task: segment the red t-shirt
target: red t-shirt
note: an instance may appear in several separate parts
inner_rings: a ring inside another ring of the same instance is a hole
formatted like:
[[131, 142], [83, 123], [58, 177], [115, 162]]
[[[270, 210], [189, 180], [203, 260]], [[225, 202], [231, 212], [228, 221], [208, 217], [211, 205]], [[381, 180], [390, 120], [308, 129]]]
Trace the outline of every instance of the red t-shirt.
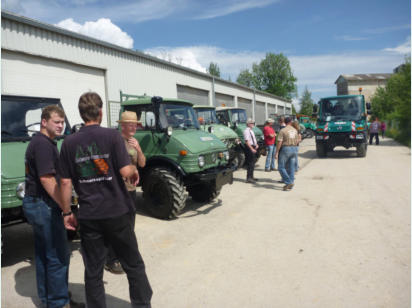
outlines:
[[273, 128], [274, 127], [268, 126], [264, 126], [263, 131], [265, 143], [265, 145], [273, 145], [275, 142], [276, 137], [271, 137], [268, 135], [274, 134], [275, 132]]

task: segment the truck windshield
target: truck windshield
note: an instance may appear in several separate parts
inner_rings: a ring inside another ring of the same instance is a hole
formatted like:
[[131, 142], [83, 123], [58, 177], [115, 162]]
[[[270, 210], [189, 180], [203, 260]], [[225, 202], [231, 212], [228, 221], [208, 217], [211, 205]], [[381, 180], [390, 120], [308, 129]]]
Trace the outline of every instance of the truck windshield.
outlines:
[[246, 110], [240, 109], [232, 109], [231, 112], [232, 116], [231, 117], [231, 122], [234, 123], [246, 123], [247, 119]]
[[[12, 141], [29, 140], [32, 135], [40, 131], [40, 127], [42, 108], [54, 104], [58, 105], [58, 100], [52, 100], [29, 98], [25, 98], [2, 96], [1, 105], [1, 134], [2, 142]], [[64, 134], [68, 134], [70, 131], [66, 122]]]
[[360, 120], [363, 112], [363, 108], [362, 101], [360, 97], [344, 97], [340, 98], [334, 98], [322, 99], [319, 104], [320, 108], [320, 120], [327, 121], [350, 120], [355, 121]]
[[199, 128], [199, 124], [196, 117], [193, 107], [189, 105], [169, 103], [165, 103], [160, 106], [161, 111], [165, 116], [164, 120], [161, 123], [162, 128], [167, 128], [169, 125], [175, 129]]
[[216, 113], [214, 109], [205, 109], [201, 108], [203, 109], [196, 109], [197, 117], [198, 115], [198, 120], [200, 124], [219, 124], [219, 122], [216, 116]]

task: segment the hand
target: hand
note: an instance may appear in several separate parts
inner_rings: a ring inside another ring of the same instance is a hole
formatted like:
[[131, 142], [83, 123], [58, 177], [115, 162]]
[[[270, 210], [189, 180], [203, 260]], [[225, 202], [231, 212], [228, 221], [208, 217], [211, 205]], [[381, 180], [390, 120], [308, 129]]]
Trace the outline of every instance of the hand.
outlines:
[[137, 183], [138, 185], [140, 179], [139, 174], [137, 168], [134, 173], [128, 178], [129, 181], [132, 185], [137, 186]]
[[275, 159], [278, 160], [278, 153], [275, 154]]
[[64, 222], [64, 225], [67, 230], [71, 230], [75, 231], [77, 226], [77, 220], [73, 213], [72, 214], [68, 216], [64, 216], [63, 218]]
[[133, 146], [136, 149], [140, 148], [138, 141], [133, 137], [130, 137], [127, 141], [129, 145]]
[[256, 150], [252, 148], [252, 150], [251, 148], [252, 153], [256, 153], [257, 151]]

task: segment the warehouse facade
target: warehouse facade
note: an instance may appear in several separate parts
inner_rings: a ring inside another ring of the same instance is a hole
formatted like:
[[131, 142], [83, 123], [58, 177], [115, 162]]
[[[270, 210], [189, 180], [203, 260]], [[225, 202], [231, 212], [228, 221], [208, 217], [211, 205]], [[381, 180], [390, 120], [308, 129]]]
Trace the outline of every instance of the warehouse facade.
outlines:
[[104, 101], [104, 114], [108, 116], [103, 121], [102, 126], [114, 126], [118, 118], [120, 94], [120, 90], [128, 94], [157, 96], [186, 99], [195, 104], [218, 106], [242, 107], [246, 109], [249, 117], [254, 118], [259, 125], [271, 114], [291, 114], [291, 101], [260, 91], [256, 90], [150, 56], [140, 52], [124, 48], [11, 13], [2, 11], [2, 84], [2, 95], [8, 95], [55, 98], [61, 101], [71, 124], [82, 122], [77, 109], [78, 98], [86, 91], [96, 91]]

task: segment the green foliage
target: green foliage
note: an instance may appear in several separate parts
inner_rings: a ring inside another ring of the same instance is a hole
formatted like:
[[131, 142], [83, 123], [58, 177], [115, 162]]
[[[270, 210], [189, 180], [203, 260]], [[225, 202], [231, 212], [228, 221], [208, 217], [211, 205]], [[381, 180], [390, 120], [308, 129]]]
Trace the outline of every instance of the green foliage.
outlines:
[[393, 74], [388, 80], [386, 88], [379, 88], [371, 99], [372, 105], [372, 113], [381, 120], [385, 120], [391, 123], [396, 123], [396, 127], [392, 127], [389, 130], [393, 137], [399, 141], [410, 146], [411, 132], [411, 68], [410, 57], [401, 68], [398, 73]]
[[260, 63], [253, 63], [251, 71], [247, 70], [242, 70], [237, 79], [237, 82], [246, 86], [255, 88], [255, 89], [264, 91], [290, 100], [296, 91], [296, 86], [295, 82], [297, 81], [296, 77], [293, 75], [288, 58], [281, 53], [279, 54], [267, 53], [265, 59], [261, 60]]
[[220, 77], [220, 68], [219, 68], [217, 63], [215, 63], [211, 62], [208, 69], [207, 68], [207, 72], [211, 75], [218, 77]]
[[297, 114], [295, 106], [292, 104], [292, 114], [296, 115]]
[[300, 100], [300, 113], [303, 114], [310, 116], [311, 116], [313, 108], [314, 103], [312, 98], [311, 97], [311, 93], [308, 89], [306, 85], [301, 99]]

